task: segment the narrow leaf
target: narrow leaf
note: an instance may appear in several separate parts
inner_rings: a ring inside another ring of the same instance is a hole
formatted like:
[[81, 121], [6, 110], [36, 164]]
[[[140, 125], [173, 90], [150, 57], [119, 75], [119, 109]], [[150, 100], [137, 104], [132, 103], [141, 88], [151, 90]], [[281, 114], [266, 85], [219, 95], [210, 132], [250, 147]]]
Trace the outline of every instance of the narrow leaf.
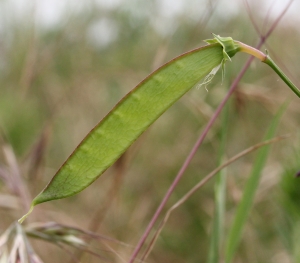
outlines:
[[[261, 176], [261, 174], [267, 160], [268, 155], [270, 148], [270, 144], [260, 149], [258, 153], [254, 162], [251, 174], [246, 184], [243, 194], [242, 199], [238, 206], [237, 210], [231, 229], [230, 229], [226, 246], [225, 257], [225, 263], [231, 263], [235, 253], [241, 238], [243, 229], [247, 219], [252, 206], [256, 191], [258, 187]], [[265, 139], [267, 140], [271, 138], [275, 135], [276, 129], [279, 123], [280, 118], [285, 108], [286, 107], [281, 107], [280, 111], [274, 118], [266, 134]]]
[[[210, 246], [209, 250], [208, 259], [208, 263], [216, 263], [220, 262], [220, 248], [222, 244], [223, 240], [223, 229], [225, 209], [226, 191], [226, 169], [222, 169], [216, 177], [215, 186], [215, 204], [213, 221], [212, 225]], [[229, 109], [228, 105], [226, 105], [223, 112], [222, 118], [221, 141], [220, 150], [219, 148], [218, 167], [222, 164], [225, 157], [225, 152], [227, 140], [229, 121]]]

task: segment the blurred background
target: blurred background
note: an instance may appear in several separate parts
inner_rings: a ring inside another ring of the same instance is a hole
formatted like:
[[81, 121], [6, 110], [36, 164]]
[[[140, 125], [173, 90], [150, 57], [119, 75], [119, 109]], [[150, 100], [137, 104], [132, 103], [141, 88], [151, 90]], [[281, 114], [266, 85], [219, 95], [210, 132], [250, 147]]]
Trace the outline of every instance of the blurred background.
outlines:
[[[211, 38], [211, 33], [232, 37], [255, 47], [290, 1], [268, 0], [229, 1], [223, 0], [150, 0], [146, 1], [128, 0], [87, 0], [83, 1], [51, 0], [0, 0], [0, 147], [10, 144], [16, 157], [19, 170], [32, 197], [39, 193], [82, 139], [121, 98], [156, 68], [176, 56], [205, 44], [202, 40]], [[151, 217], [197, 138], [249, 56], [237, 53], [232, 63], [227, 62], [225, 79], [219, 72], [208, 87], [195, 87], [166, 112], [122, 157], [91, 186], [76, 196], [39, 205], [30, 217], [33, 222], [53, 221], [86, 229], [112, 237], [133, 246], [137, 243]], [[273, 145], [237, 255], [234, 262], [300, 262], [300, 250], [297, 242], [300, 236], [300, 181], [293, 176], [300, 170], [300, 109], [299, 100], [270, 68], [255, 59], [228, 105], [228, 127], [226, 145], [227, 158], [262, 140], [270, 122], [282, 104], [287, 103], [277, 134], [291, 134], [290, 138]], [[194, 195], [170, 217], [147, 262], [207, 262], [214, 207], [214, 182], [212, 181]], [[300, 58], [299, 1], [294, 1], [262, 49], [267, 49], [272, 57], [299, 88]], [[221, 142], [222, 122], [217, 120], [168, 203], [168, 208], [216, 166]], [[253, 153], [227, 168], [227, 189], [225, 231], [230, 226], [255, 157]], [[25, 212], [11, 190], [2, 179], [0, 183], [0, 233], [4, 232], [7, 227]], [[31, 239], [33, 246], [44, 262], [73, 262], [69, 254], [51, 244]], [[98, 242], [92, 242], [92, 246], [110, 262], [126, 262], [133, 248], [112, 242], [115, 252], [110, 252]], [[1, 149], [0, 168], [9, 171], [9, 165]], [[84, 254], [81, 262], [103, 262], [98, 258]]]

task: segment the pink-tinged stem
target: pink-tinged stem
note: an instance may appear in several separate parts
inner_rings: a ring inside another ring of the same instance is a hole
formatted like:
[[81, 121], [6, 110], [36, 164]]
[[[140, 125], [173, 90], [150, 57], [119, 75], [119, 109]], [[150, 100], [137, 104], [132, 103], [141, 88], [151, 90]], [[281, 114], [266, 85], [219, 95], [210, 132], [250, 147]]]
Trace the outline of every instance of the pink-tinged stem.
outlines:
[[[230, 97], [237, 87], [237, 85], [247, 70], [254, 58], [252, 55], [247, 61], [242, 69], [236, 78], [233, 82], [228, 92], [220, 104], [217, 109], [193, 147], [171, 185], [168, 190], [159, 206], [153, 216], [147, 227], [135, 248], [128, 263], [133, 263], [142, 247], [150, 232], [157, 220], [164, 207], [175, 188], [182, 177], [184, 173], [194, 156], [198, 149], [202, 143], [208, 132], [219, 115]], [[276, 20], [264, 37], [263, 35], [255, 49], [260, 49], [261, 47], [272, 32], [288, 9], [293, 1], [291, 0], [281, 14]]]

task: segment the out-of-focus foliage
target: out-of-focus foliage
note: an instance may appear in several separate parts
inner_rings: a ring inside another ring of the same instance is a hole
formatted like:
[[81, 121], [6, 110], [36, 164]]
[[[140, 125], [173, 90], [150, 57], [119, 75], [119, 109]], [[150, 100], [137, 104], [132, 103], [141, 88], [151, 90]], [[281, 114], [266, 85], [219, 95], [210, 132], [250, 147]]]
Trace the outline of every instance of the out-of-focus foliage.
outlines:
[[[210, 32], [233, 38], [255, 46], [259, 38], [248, 15], [246, 5], [238, 4], [238, 12], [231, 12], [225, 17], [219, 10], [226, 8], [218, 1], [188, 1], [184, 4], [185, 12], [175, 12], [169, 17], [164, 13], [160, 1], [125, 1], [108, 8], [91, 1], [87, 2], [75, 11], [68, 9], [59, 24], [47, 27], [34, 21], [32, 14], [14, 19], [7, 11], [2, 17], [0, 32], [0, 118], [1, 133], [0, 146], [6, 140], [11, 144], [18, 158], [20, 169], [33, 196], [38, 193], [84, 136], [113, 106], [124, 95], [153, 70], [166, 61], [188, 50], [204, 44], [202, 40], [211, 37]], [[208, 87], [194, 88], [160, 118], [129, 150], [121, 159], [98, 180], [85, 191], [73, 197], [43, 205], [32, 216], [39, 221], [56, 221], [65, 225], [74, 225], [111, 236], [134, 246], [203, 127], [223, 97], [248, 56], [239, 54], [234, 58], [234, 63], [227, 63], [225, 80], [218, 75]], [[297, 200], [298, 181], [292, 177], [300, 168], [299, 157], [292, 161], [299, 149], [299, 143], [295, 143], [300, 126], [299, 101], [267, 66], [256, 60], [239, 85], [239, 89], [231, 99], [229, 113], [229, 129], [226, 148], [228, 157], [262, 140], [271, 118], [283, 102], [290, 101], [279, 128], [279, 134], [291, 133], [292, 137], [273, 146], [258, 192], [255, 204], [244, 234], [235, 262], [292, 262], [292, 258], [297, 256], [295, 242], [298, 236], [290, 237], [299, 227], [297, 221], [300, 209]], [[163, 232], [147, 262], [206, 262], [214, 206], [212, 182], [173, 214]], [[300, 35], [296, 21], [287, 14], [265, 45], [274, 59], [299, 87], [300, 55], [299, 51]], [[217, 122], [180, 183], [169, 203], [173, 203], [216, 166], [220, 144], [221, 122]], [[254, 159], [254, 154], [237, 162], [228, 168], [228, 196], [225, 226], [229, 227], [242, 193], [244, 184]], [[44, 262], [67, 262], [70, 256], [45, 243], [33, 241], [35, 250]], [[274, 19], [270, 6], [260, 7], [260, 1], [253, 1], [250, 12], [259, 29], [264, 32]], [[0, 208], [0, 228], [1, 232], [22, 214], [22, 210]], [[127, 259], [131, 249], [113, 244], [118, 254], [103, 251], [103, 255], [115, 262], [123, 262], [118, 256]], [[84, 257], [83, 262], [99, 262], [99, 259]], [[4, 183], [0, 182], [1, 193], [9, 193]], [[3, 168], [6, 164], [4, 156], [0, 152], [0, 164]], [[284, 230], [282, 226], [287, 220], [290, 224]]]

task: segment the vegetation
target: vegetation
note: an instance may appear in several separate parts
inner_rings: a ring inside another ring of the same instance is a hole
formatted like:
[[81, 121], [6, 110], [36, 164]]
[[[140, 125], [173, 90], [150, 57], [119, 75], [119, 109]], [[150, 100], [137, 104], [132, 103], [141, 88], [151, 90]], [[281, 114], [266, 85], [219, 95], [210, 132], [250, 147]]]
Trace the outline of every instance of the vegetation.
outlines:
[[[5, 248], [18, 248], [18, 236], [28, 247], [15, 258], [24, 259], [24, 253], [31, 250], [27, 237], [38, 255], [45, 262], [81, 261], [86, 262], [127, 262], [136, 244], [200, 133], [226, 94], [227, 88], [238, 75], [247, 58], [239, 55], [232, 64], [227, 63], [225, 79], [219, 73], [207, 87], [195, 87], [173, 106], [99, 179], [86, 190], [70, 198], [45, 204], [37, 208], [23, 227], [12, 223], [28, 210], [32, 196], [38, 194], [71, 152], [88, 132], [130, 89], [161, 64], [186, 51], [199, 46], [199, 41], [208, 38], [211, 32], [227, 35], [253, 45], [269, 31], [265, 30], [259, 36], [254, 29], [264, 28], [262, 20], [267, 19], [271, 28], [275, 27], [275, 20], [268, 15], [259, 16], [253, 7], [244, 6], [243, 13], [225, 19], [217, 13], [218, 1], [195, 21], [187, 14], [176, 17], [177, 25], [172, 31], [161, 32], [153, 24], [153, 14], [157, 13], [155, 2], [141, 8], [133, 3], [114, 9], [86, 8], [81, 12], [73, 14], [62, 24], [50, 29], [39, 28], [23, 21], [8, 22], [3, 43], [0, 98], [1, 148], [0, 165], [1, 191], [0, 254], [3, 260], [7, 256]], [[266, 139], [279, 135], [291, 134], [289, 138], [276, 143], [269, 152], [269, 145], [238, 160], [226, 167], [214, 182], [207, 183], [170, 214], [146, 262], [216, 262], [226, 258], [226, 262], [297, 262], [300, 254], [297, 247], [299, 210], [297, 180], [294, 176], [299, 170], [299, 100], [272, 71], [257, 61], [250, 67], [228, 102], [222, 117], [211, 127], [204, 143], [196, 154], [164, 209], [164, 213], [206, 175], [235, 154]], [[296, 44], [299, 38], [296, 26], [284, 18], [278, 24], [275, 31], [267, 40], [266, 46], [274, 59], [297, 84], [298, 60], [299, 56]], [[110, 44], [92, 38], [93, 30], [104, 23], [110, 24], [112, 35]], [[47, 240], [64, 248], [68, 253], [62, 253], [56, 248], [35, 238]], [[80, 254], [81, 249], [99, 255]], [[241, 28], [229, 32], [238, 23]], [[243, 222], [237, 235], [237, 223]], [[252, 202], [245, 204], [248, 196]], [[236, 242], [235, 249], [228, 248]], [[144, 247], [149, 247], [150, 238]], [[76, 249], [70, 251], [70, 245]]]

